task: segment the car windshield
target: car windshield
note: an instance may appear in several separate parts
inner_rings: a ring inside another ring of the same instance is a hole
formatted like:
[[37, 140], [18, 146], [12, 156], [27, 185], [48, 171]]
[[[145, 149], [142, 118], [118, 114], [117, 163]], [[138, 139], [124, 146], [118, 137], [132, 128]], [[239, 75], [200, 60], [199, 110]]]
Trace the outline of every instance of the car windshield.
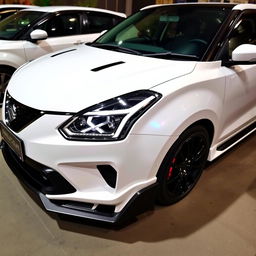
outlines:
[[121, 51], [133, 54], [140, 54], [146, 56], [169, 59], [201, 59], [217, 32], [224, 21], [232, 10], [232, 6], [201, 5], [169, 5], [155, 8], [151, 8], [140, 11], [127, 19], [98, 39], [92, 46], [104, 48], [112, 50]]
[[23, 12], [18, 12], [13, 15], [12, 15], [0, 22], [0, 39], [4, 39], [8, 40], [12, 39], [21, 31], [26, 27], [27, 27], [33, 22], [43, 15], [44, 15], [44, 12], [28, 11], [21, 11]]

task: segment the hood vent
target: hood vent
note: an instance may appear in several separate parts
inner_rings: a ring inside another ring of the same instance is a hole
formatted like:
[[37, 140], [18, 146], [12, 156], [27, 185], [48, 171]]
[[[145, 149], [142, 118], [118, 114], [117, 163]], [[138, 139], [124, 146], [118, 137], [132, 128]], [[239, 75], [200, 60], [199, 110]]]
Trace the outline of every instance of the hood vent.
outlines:
[[116, 62], [108, 64], [95, 68], [91, 69], [91, 71], [96, 72], [109, 68], [117, 65], [123, 64], [126, 62], [120, 61], [118, 62]]
[[71, 52], [77, 50], [75, 49], [69, 49], [71, 50], [62, 51], [64, 52], [57, 53], [51, 56], [51, 57], [55, 57], [61, 55], [65, 53]]

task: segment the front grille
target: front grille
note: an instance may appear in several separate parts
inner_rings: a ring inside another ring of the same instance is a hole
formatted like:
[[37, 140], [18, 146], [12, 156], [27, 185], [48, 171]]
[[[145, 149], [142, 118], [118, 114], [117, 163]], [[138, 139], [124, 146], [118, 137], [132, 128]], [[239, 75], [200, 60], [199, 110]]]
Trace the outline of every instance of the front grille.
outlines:
[[37, 110], [24, 105], [20, 103], [13, 98], [11, 97], [9, 93], [7, 93], [5, 103], [5, 119], [7, 126], [8, 126], [15, 132], [19, 132], [31, 123], [43, 115], [40, 110]]

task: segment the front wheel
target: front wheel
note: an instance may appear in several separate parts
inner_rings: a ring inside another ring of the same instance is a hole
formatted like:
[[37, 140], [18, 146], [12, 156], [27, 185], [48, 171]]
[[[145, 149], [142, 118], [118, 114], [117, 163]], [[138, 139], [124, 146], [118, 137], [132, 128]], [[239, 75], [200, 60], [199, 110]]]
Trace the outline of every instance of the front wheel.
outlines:
[[163, 161], [157, 176], [160, 187], [158, 193], [157, 200], [160, 204], [165, 205], [169, 205], [174, 203], [180, 200], [186, 196], [193, 188], [195, 186], [201, 175], [207, 159], [209, 152], [209, 135], [207, 131], [204, 127], [200, 126], [194, 126], [184, 131], [179, 137], [168, 152]]
[[2, 104], [4, 96], [4, 93], [7, 86], [11, 77], [15, 70], [7, 67], [0, 67], [0, 105]]

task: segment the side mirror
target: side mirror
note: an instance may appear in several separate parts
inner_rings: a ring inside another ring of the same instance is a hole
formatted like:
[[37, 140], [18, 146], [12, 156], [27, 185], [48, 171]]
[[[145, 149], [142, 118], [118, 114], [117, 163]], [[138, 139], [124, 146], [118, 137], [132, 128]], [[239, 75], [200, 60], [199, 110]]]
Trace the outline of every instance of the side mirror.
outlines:
[[32, 40], [33, 41], [44, 40], [48, 38], [48, 35], [46, 31], [39, 29], [37, 29], [35, 30], [30, 33], [30, 37]]
[[248, 44], [243, 44], [235, 48], [235, 49], [232, 53], [232, 61], [235, 62], [244, 62], [248, 64], [256, 64], [256, 45]]

